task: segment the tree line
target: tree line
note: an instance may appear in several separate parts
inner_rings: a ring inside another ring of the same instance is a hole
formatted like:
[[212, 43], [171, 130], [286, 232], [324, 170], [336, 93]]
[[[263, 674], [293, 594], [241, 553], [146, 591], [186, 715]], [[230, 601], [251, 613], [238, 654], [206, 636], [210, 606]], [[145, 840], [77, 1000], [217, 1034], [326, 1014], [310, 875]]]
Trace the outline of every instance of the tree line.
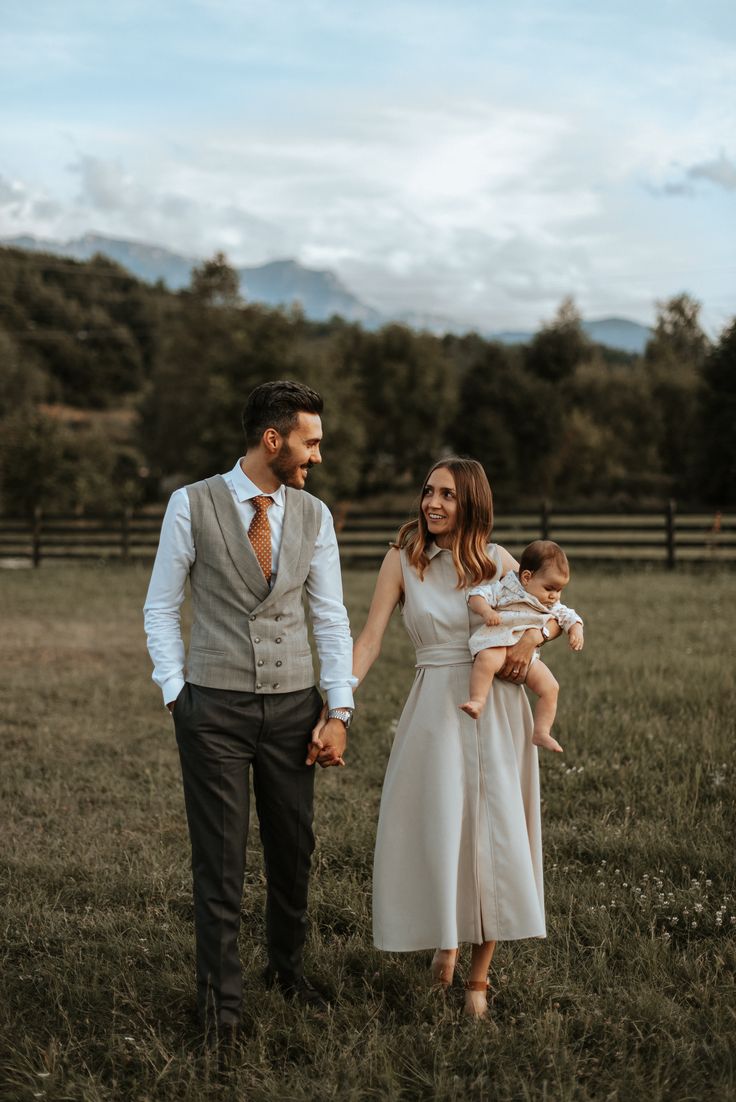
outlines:
[[393, 323], [373, 332], [337, 317], [323, 323], [309, 322], [298, 308], [275, 310], [241, 300], [236, 274], [220, 253], [193, 270], [189, 287], [177, 293], [141, 282], [106, 257], [80, 261], [5, 248], [0, 251], [0, 508], [20, 514], [38, 505], [54, 511], [115, 511], [163, 497], [172, 487], [228, 468], [243, 449], [240, 414], [246, 393], [265, 380], [288, 377], [306, 381], [325, 396], [325, 462], [311, 485], [331, 503], [412, 491], [433, 459], [448, 451], [475, 456], [485, 465], [498, 501], [508, 507], [549, 499], [559, 505], [654, 506], [671, 497], [724, 508], [736, 501], [736, 321], [711, 343], [701, 328], [698, 303], [684, 293], [660, 304], [652, 336], [642, 356], [607, 349], [586, 338], [576, 306], [569, 298], [526, 345], [506, 346], [472, 333], [440, 337]]

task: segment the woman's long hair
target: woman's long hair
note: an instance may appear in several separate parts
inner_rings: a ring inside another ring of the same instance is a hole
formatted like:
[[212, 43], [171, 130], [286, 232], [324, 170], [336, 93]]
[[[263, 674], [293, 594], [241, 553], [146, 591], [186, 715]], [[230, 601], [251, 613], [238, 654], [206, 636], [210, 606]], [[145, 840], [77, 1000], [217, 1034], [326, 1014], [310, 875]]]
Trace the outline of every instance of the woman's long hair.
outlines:
[[427, 552], [432, 540], [421, 505], [427, 483], [436, 469], [447, 469], [455, 480], [457, 506], [456, 524], [452, 534], [451, 552], [458, 579], [458, 588], [478, 585], [493, 578], [497, 568], [486, 552], [493, 526], [493, 505], [491, 489], [483, 467], [475, 460], [452, 456], [438, 461], [433, 465], [423, 482], [418, 517], [401, 527], [394, 546], [405, 550], [409, 562], [423, 580], [429, 561]]

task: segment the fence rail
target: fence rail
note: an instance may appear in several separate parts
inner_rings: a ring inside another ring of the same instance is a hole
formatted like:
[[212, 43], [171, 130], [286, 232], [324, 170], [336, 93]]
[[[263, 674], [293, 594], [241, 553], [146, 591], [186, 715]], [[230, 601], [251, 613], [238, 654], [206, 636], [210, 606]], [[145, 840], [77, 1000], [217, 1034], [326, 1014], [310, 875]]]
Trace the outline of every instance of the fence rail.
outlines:
[[[679, 514], [673, 501], [661, 511], [626, 513], [555, 511], [543, 502], [538, 511], [505, 512], [498, 517], [493, 538], [517, 555], [532, 539], [551, 538], [562, 544], [572, 561], [659, 563], [671, 569], [679, 562], [709, 562], [736, 563], [736, 513], [687, 511]], [[37, 509], [32, 518], [0, 516], [0, 565], [39, 565], [44, 561], [75, 560], [99, 560], [140, 561], [152, 558], [157, 546], [162, 514], [124, 512], [116, 518], [47, 514]], [[362, 510], [359, 505], [339, 507], [334, 513], [343, 564], [375, 566], [407, 517], [405, 513]]]

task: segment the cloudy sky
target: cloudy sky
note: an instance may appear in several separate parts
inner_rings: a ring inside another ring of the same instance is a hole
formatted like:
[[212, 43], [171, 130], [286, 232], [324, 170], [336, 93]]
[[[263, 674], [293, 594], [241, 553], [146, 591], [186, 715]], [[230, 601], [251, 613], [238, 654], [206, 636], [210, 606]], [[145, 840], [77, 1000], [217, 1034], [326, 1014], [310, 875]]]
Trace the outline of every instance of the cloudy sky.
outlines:
[[572, 293], [587, 318], [618, 314], [650, 323], [658, 300], [685, 290], [702, 300], [705, 326], [715, 334], [736, 311], [736, 7], [731, 0], [616, 0], [296, 0], [120, 0], [108, 8], [97, 0], [5, 0], [0, 35], [0, 237], [26, 232], [62, 240], [90, 230], [151, 242], [197, 257], [223, 249], [234, 264], [254, 264], [285, 256], [336, 272], [356, 295], [381, 310], [437, 313], [487, 328], [529, 327], [550, 316], [564, 295]]

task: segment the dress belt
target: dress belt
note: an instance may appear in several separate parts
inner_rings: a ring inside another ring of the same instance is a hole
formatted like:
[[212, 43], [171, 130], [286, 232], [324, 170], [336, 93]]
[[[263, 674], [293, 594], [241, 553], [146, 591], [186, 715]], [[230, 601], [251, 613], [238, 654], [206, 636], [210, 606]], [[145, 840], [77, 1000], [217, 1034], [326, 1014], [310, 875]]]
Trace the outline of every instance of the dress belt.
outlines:
[[472, 661], [472, 656], [467, 642], [460, 642], [456, 643], [438, 644], [416, 648], [416, 668], [464, 665], [470, 665]]

